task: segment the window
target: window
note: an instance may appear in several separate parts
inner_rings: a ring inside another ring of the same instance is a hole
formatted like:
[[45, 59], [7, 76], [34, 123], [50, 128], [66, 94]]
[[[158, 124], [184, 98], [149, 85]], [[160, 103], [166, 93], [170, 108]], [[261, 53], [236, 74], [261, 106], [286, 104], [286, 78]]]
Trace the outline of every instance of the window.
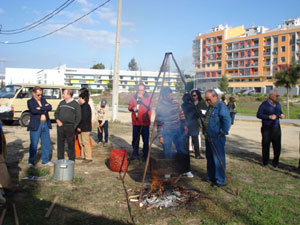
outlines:
[[252, 82], [252, 79], [247, 80], [250, 82]]
[[285, 36], [282, 36], [281, 39], [282, 42], [285, 42], [286, 38]]
[[32, 97], [31, 92], [32, 88], [27, 87], [25, 88], [26, 87], [22, 88], [22, 89], [19, 93], [17, 97], [18, 98], [30, 98]]
[[254, 81], [260, 81], [260, 79], [254, 79]]
[[212, 63], [213, 68], [215, 65], [215, 63]]
[[219, 63], [218, 66], [221, 67], [221, 63]]
[[210, 67], [210, 64], [207, 64], [207, 67]]
[[281, 48], [281, 52], [285, 52], [285, 46], [282, 46]]
[[274, 43], [278, 43], [278, 37], [274, 37]]
[[279, 62], [278, 61], [277, 58], [274, 58], [273, 61], [275, 63]]
[[285, 57], [281, 57], [281, 62], [285, 62]]
[[295, 49], [295, 45], [292, 46], [292, 50], [294, 53]]

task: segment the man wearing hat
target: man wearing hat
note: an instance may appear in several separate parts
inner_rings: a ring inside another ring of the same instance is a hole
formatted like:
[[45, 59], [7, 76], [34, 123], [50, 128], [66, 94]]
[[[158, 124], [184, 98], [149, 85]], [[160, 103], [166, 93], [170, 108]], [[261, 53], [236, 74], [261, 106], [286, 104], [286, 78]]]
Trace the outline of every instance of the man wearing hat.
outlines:
[[[109, 110], [106, 99], [102, 99], [96, 107], [97, 119], [98, 137], [98, 141], [99, 143], [103, 143], [104, 146], [107, 145], [108, 141], [108, 114]], [[105, 135], [104, 138], [104, 143], [103, 140], [103, 131]]]

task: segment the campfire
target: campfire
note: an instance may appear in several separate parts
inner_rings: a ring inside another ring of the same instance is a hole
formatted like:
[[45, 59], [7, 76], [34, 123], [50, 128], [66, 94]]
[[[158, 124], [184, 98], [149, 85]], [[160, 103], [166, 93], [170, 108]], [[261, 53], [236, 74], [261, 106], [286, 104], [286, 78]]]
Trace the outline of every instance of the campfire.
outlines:
[[[198, 191], [187, 189], [186, 187], [177, 185], [182, 173], [185, 172], [185, 166], [186, 164], [185, 159], [179, 158], [169, 159], [165, 159], [161, 157], [151, 157], [150, 162], [150, 169], [152, 176], [152, 184], [143, 190], [142, 198], [140, 200], [140, 193], [136, 192], [129, 196], [130, 201], [139, 203], [139, 206], [147, 209], [158, 208], [172, 207], [180, 205], [180, 204], [190, 202], [200, 197], [200, 195]], [[165, 178], [164, 174], [172, 174], [171, 178]]]

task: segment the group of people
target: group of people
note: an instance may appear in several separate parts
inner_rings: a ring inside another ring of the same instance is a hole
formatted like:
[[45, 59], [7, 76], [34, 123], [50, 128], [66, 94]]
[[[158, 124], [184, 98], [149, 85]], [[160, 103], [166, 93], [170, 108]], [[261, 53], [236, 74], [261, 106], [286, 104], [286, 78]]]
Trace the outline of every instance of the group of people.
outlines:
[[[180, 155], [189, 157], [189, 137], [191, 137], [195, 152], [195, 159], [201, 159], [199, 144], [199, 135], [201, 126], [205, 137], [207, 165], [207, 176], [204, 180], [211, 181], [213, 186], [220, 186], [225, 185], [225, 144], [226, 140], [225, 135], [227, 135], [231, 125], [230, 113], [228, 109], [218, 98], [217, 93], [213, 90], [209, 90], [205, 93], [205, 100], [202, 98], [201, 93], [197, 90], [193, 90], [189, 93], [184, 94], [182, 106], [174, 97], [172, 90], [168, 87], [163, 87], [161, 91], [161, 98], [157, 105], [156, 112], [156, 116], [157, 134], [160, 142], [163, 146], [163, 150], [165, 158], [173, 158]], [[145, 84], [139, 84], [137, 93], [133, 95], [129, 103], [128, 110], [131, 111], [133, 129], [132, 142], [133, 152], [132, 159], [139, 158], [139, 137], [142, 136], [144, 145], [143, 148], [143, 160], [147, 157], [149, 146], [149, 128], [151, 119], [151, 112], [153, 104], [151, 95], [145, 91]], [[183, 174], [191, 178], [194, 177], [190, 169]], [[169, 178], [172, 174], [165, 174], [165, 178]], [[172, 149], [173, 143], [177, 152]], [[208, 107], [204, 101], [207, 100]], [[222, 159], [219, 162], [218, 158]]]
[[[75, 140], [79, 140], [80, 150], [80, 157], [76, 159], [82, 159], [86, 163], [92, 162], [92, 144], [90, 135], [92, 130], [93, 123], [97, 118], [98, 138], [101, 143], [103, 139], [103, 131], [105, 134], [105, 143], [108, 143], [108, 113], [106, 100], [102, 100], [100, 104], [96, 106], [96, 114], [95, 111], [94, 104], [90, 97], [89, 91], [86, 87], [79, 90], [79, 102], [73, 99], [73, 89], [65, 89], [62, 94], [63, 99], [59, 104], [54, 114], [57, 125], [57, 159], [61, 160], [65, 158], [65, 142], [67, 142], [67, 152], [69, 160], [75, 160]], [[51, 155], [51, 149], [49, 128], [52, 129], [49, 113], [52, 109], [52, 106], [42, 96], [42, 90], [38, 85], [32, 89], [32, 98], [27, 103], [30, 114], [30, 121], [27, 130], [30, 131], [30, 143], [28, 164], [29, 168], [35, 165], [37, 148], [40, 139], [41, 140], [42, 152], [42, 164], [51, 166], [54, 164], [50, 161]]]
[[[213, 90], [206, 91], [204, 100], [197, 89], [183, 95], [181, 106], [179, 101], [174, 98], [172, 90], [168, 87], [162, 87], [161, 94], [156, 110], [156, 122], [159, 141], [163, 146], [163, 151], [165, 158], [172, 158], [179, 154], [189, 158], [189, 139], [191, 138], [195, 152], [195, 159], [201, 159], [199, 138], [201, 129], [205, 139], [207, 166], [207, 174], [203, 181], [210, 181], [212, 186], [219, 187], [226, 184], [225, 169], [226, 169], [225, 150], [226, 137], [233, 122], [231, 113], [235, 106], [234, 99], [230, 99], [230, 102], [226, 105], [218, 98], [218, 94]], [[73, 92], [70, 88], [63, 91], [63, 99], [59, 104], [54, 114], [57, 125], [57, 159], [64, 159], [66, 141], [68, 146], [67, 151], [69, 160], [75, 160], [75, 137], [77, 134], [81, 150], [81, 158], [87, 163], [92, 162], [92, 149], [90, 137], [93, 124], [93, 118], [97, 121], [98, 141], [105, 145], [108, 141], [108, 109], [107, 102], [104, 98], [95, 109], [90, 100], [90, 95], [88, 89], [82, 88], [79, 93], [79, 103], [73, 99]], [[37, 85], [32, 91], [32, 98], [27, 102], [30, 113], [30, 122], [27, 128], [30, 132], [30, 143], [28, 164], [29, 168], [35, 165], [37, 148], [40, 138], [42, 149], [42, 165], [54, 165], [51, 161], [51, 142], [49, 130], [51, 126], [49, 114], [53, 107], [42, 96], [42, 89]], [[264, 166], [268, 165], [270, 144], [272, 143], [274, 150], [273, 166], [277, 168], [281, 149], [281, 133], [279, 119], [285, 118], [278, 100], [278, 92], [274, 89], [270, 94], [268, 99], [261, 104], [256, 115], [262, 120], [262, 160]], [[144, 85], [139, 83], [137, 93], [131, 97], [128, 107], [131, 114], [133, 128], [132, 135], [132, 145], [133, 149], [132, 160], [139, 158], [139, 143], [141, 135], [143, 142], [143, 152], [142, 159], [146, 160], [149, 149], [149, 129], [151, 122], [151, 112], [154, 104], [151, 94], [147, 93]], [[188, 170], [184, 174], [192, 179], [193, 175], [188, 164]], [[172, 174], [165, 174], [166, 179]], [[172, 150], [174, 144], [176, 151]], [[1, 147], [1, 156], [3, 151]]]

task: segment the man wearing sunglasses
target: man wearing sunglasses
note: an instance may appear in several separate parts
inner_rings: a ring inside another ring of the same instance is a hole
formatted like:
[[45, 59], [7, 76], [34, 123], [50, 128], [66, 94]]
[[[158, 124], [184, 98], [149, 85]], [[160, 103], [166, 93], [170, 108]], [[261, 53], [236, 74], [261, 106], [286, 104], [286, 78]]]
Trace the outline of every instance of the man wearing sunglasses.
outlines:
[[274, 153], [274, 157], [272, 163], [274, 168], [278, 167], [279, 159], [281, 151], [281, 131], [279, 119], [284, 119], [284, 114], [282, 113], [281, 106], [278, 100], [279, 95], [277, 90], [272, 90], [269, 94], [269, 98], [260, 105], [257, 114], [257, 118], [262, 119], [262, 125], [261, 129], [262, 139], [262, 158], [263, 166], [267, 166], [269, 161], [270, 149], [270, 143], [272, 143]]
[[40, 86], [35, 86], [32, 90], [32, 98], [27, 102], [28, 108], [30, 112], [30, 121], [27, 130], [30, 131], [30, 144], [29, 155], [28, 166], [31, 167], [35, 165], [36, 156], [37, 148], [40, 138], [41, 139], [42, 151], [42, 164], [51, 166], [53, 165], [50, 159], [50, 138], [49, 129], [51, 129], [51, 123], [49, 117], [48, 112], [52, 110], [52, 106], [42, 97], [42, 90]]
[[[205, 136], [206, 151], [207, 165], [207, 177], [203, 180], [212, 182], [211, 186], [216, 187], [224, 186], [226, 184], [225, 175], [226, 162], [225, 157], [225, 147], [226, 139], [225, 135], [227, 135], [229, 131], [231, 124], [231, 120], [229, 111], [226, 105], [221, 102], [218, 98], [216, 91], [212, 90], [208, 90], [205, 94], [205, 98], [209, 105], [205, 116], [203, 132]], [[221, 160], [221, 164], [219, 160]]]

